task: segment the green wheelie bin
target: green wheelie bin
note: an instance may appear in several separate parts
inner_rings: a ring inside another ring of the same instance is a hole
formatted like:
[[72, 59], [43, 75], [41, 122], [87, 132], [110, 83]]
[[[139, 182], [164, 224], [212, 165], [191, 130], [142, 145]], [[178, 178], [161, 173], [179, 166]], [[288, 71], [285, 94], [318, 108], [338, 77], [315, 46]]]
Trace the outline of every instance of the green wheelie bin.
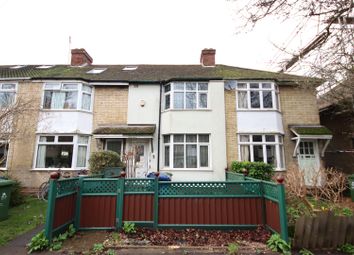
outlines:
[[0, 221], [4, 220], [8, 218], [8, 213], [10, 198], [11, 192], [11, 188], [14, 182], [10, 180], [1, 180], [0, 178]]

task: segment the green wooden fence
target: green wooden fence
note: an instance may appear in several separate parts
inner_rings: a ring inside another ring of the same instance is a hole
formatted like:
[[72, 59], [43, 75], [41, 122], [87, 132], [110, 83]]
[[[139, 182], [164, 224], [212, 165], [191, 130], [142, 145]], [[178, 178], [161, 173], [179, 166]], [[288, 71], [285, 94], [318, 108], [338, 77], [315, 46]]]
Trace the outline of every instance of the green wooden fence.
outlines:
[[[45, 234], [49, 240], [72, 224], [79, 230], [98, 229], [120, 229], [124, 221], [131, 221], [140, 226], [159, 228], [164, 227], [178, 228], [183, 227], [201, 227], [221, 229], [256, 227], [260, 225], [265, 225], [271, 230], [279, 233], [284, 240], [288, 241], [284, 186], [280, 184], [258, 180], [233, 173], [227, 173], [225, 182], [159, 182], [154, 179], [128, 179], [106, 178], [76, 178], [60, 180], [51, 180], [50, 186]], [[61, 208], [69, 208], [68, 212], [64, 215]]]

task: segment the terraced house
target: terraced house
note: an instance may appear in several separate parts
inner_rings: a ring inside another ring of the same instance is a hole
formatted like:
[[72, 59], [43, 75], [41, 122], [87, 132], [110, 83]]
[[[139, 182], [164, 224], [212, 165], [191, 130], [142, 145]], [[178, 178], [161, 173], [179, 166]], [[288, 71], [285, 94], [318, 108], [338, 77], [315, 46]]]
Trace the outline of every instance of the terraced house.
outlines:
[[225, 170], [234, 160], [261, 161], [273, 164], [277, 171], [283, 171], [290, 167], [299, 165], [310, 174], [320, 167], [322, 155], [331, 136], [324, 127], [319, 125], [319, 117], [314, 88], [302, 88], [303, 83], [309, 81], [304, 77], [215, 64], [215, 49], [203, 49], [199, 65], [92, 65], [92, 59], [84, 49], [72, 49], [71, 65], [39, 65], [0, 66], [0, 96], [2, 108], [21, 98], [30, 99], [38, 111], [20, 120], [30, 125], [26, 127], [27, 135], [18, 139], [5, 141], [0, 151], [4, 158], [1, 169], [2, 173], [8, 172], [23, 182], [25, 186], [35, 187], [48, 177], [48, 172], [58, 169], [72, 171], [88, 168], [88, 159], [91, 152], [99, 150], [113, 150], [122, 155], [134, 148], [136, 154], [134, 160], [135, 176], [142, 177], [151, 171], [172, 172], [174, 181], [185, 180], [221, 181], [225, 179]]

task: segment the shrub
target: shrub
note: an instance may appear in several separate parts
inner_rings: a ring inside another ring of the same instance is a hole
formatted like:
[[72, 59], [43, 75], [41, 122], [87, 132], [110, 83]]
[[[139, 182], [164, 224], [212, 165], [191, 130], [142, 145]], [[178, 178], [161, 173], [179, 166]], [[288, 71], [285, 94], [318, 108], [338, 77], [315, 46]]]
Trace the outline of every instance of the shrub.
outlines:
[[17, 206], [24, 203], [25, 201], [25, 195], [21, 192], [23, 187], [21, 182], [15, 179], [13, 179], [9, 178], [15, 182], [12, 186], [11, 189], [10, 206], [12, 207]]
[[27, 244], [28, 249], [28, 253], [31, 253], [35, 251], [41, 251], [45, 250], [49, 247], [49, 243], [48, 238], [47, 240], [44, 234], [44, 231], [41, 231], [31, 239], [30, 243]]
[[233, 161], [235, 162], [232, 162], [232, 170], [233, 172], [242, 173], [243, 169], [249, 170], [248, 171], [248, 176], [254, 178], [263, 180], [270, 181], [274, 173], [274, 170], [272, 165], [262, 162], [251, 162], [245, 161], [241, 162], [237, 161]]
[[130, 234], [136, 233], [136, 231], [135, 224], [131, 222], [126, 222], [128, 221], [124, 222], [123, 229], [124, 233], [129, 235]]
[[283, 254], [291, 254], [290, 250], [291, 250], [290, 244], [289, 244], [282, 239], [281, 239], [280, 235], [276, 234], [273, 234], [269, 239], [267, 242], [267, 246], [273, 251], [275, 252], [279, 252]]
[[100, 173], [104, 168], [109, 167], [122, 167], [124, 166], [120, 159], [120, 157], [118, 153], [111, 151], [99, 151], [97, 152], [93, 152], [90, 157], [89, 161], [90, 169], [92, 173]]

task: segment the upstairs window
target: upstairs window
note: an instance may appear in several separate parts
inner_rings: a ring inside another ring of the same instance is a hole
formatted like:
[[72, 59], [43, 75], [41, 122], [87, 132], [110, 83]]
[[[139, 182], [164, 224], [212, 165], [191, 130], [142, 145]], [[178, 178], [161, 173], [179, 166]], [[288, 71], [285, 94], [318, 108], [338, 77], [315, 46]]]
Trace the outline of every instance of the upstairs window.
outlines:
[[279, 110], [278, 95], [278, 86], [271, 82], [238, 82], [237, 87], [237, 108], [241, 110]]
[[16, 84], [12, 83], [0, 83], [0, 107], [2, 108], [10, 106], [15, 100], [16, 90]]
[[208, 82], [174, 82], [169, 84], [164, 87], [164, 109], [179, 109], [183, 110], [183, 109], [187, 110], [192, 109], [206, 109], [208, 106]]
[[58, 110], [65, 109], [70, 109], [91, 111], [91, 106], [92, 88], [84, 84], [70, 83], [45, 83], [44, 88], [43, 109], [54, 109]]

